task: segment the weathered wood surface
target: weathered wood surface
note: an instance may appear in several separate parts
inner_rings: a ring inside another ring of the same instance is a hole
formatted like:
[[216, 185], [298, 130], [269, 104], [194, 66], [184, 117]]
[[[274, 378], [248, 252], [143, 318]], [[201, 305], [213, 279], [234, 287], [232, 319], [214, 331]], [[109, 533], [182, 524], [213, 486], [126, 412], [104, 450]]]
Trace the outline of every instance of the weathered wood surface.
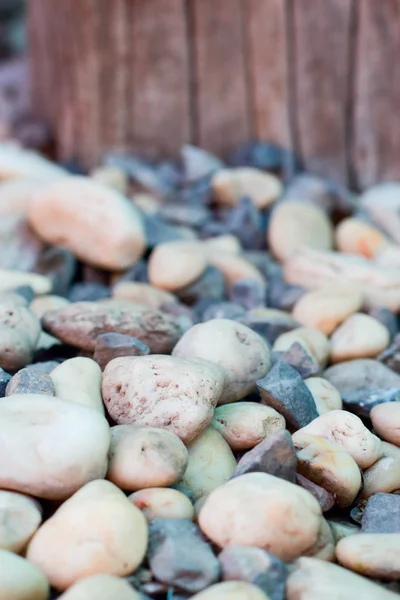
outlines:
[[32, 0], [29, 4], [33, 105], [37, 115], [49, 121], [57, 138], [60, 157], [79, 159], [88, 165], [94, 164], [106, 150], [128, 148], [152, 158], [176, 156], [182, 143], [188, 141], [224, 155], [240, 143], [253, 139], [269, 140], [295, 150], [309, 171], [362, 188], [382, 179], [400, 179], [400, 19], [400, 0], [231, 0], [56, 0]]

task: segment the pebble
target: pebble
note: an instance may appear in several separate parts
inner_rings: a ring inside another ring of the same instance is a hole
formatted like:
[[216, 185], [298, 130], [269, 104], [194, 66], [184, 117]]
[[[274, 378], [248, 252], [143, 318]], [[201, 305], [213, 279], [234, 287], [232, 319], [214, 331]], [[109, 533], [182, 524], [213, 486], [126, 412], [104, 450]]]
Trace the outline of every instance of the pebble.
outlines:
[[320, 289], [306, 293], [300, 298], [293, 308], [292, 315], [295, 320], [310, 328], [316, 329], [328, 336], [344, 321], [350, 316], [361, 308], [362, 304], [362, 296], [358, 289], [351, 285], [334, 285], [325, 286]]
[[349, 317], [336, 329], [331, 338], [331, 362], [335, 363], [358, 358], [374, 358], [388, 346], [390, 339], [390, 333], [388, 329], [378, 321], [369, 315], [359, 313], [355, 313]]
[[382, 351], [377, 358], [384, 364], [391, 369], [397, 373], [400, 373], [400, 335], [397, 334], [393, 340], [389, 347]]
[[345, 537], [350, 536], [356, 534], [360, 532], [360, 527], [357, 525], [348, 521], [340, 520], [340, 517], [335, 519], [333, 518], [328, 521], [330, 527], [336, 544]]
[[140, 510], [135, 507], [116, 486], [107, 481], [96, 480], [86, 484], [70, 498], [37, 530], [28, 547], [27, 557], [30, 562], [44, 572], [51, 585], [59, 590], [65, 590], [83, 577], [100, 573], [121, 576], [130, 574], [136, 570], [143, 560], [146, 551], [148, 534], [146, 521]]
[[184, 173], [186, 182], [193, 182], [212, 175], [216, 171], [221, 170], [224, 166], [222, 161], [218, 159], [215, 155], [202, 149], [190, 144], [185, 144], [180, 148], [180, 153], [183, 165]]
[[375, 405], [391, 402], [400, 402], [400, 388], [379, 389], [373, 388], [365, 388], [367, 389], [362, 389], [343, 393], [343, 401], [345, 409], [355, 413], [360, 417], [369, 418], [370, 412]]
[[360, 390], [367, 390], [370, 388], [387, 389], [394, 388], [400, 388], [400, 376], [384, 365], [380, 361], [371, 359], [357, 359], [346, 361], [328, 368], [323, 375], [329, 382], [337, 388], [343, 397], [347, 394]]
[[9, 373], [0, 368], [0, 398], [4, 397], [6, 393], [6, 388], [12, 377]]
[[144, 356], [150, 354], [150, 348], [144, 343], [135, 337], [119, 333], [103, 333], [96, 338], [93, 357], [103, 371], [108, 363], [115, 358], [127, 356]]
[[390, 402], [377, 405], [373, 407], [370, 413], [370, 417], [374, 429], [382, 439], [397, 446], [400, 446], [400, 403], [394, 402]]
[[42, 571], [37, 568], [26, 559], [6, 550], [0, 549], [0, 596], [1, 600], [47, 600], [50, 592], [48, 581]]
[[29, 367], [25, 367], [17, 372], [8, 383], [5, 392], [5, 396], [9, 396], [13, 394], [43, 394], [51, 396], [55, 396], [55, 388], [52, 380], [50, 376], [35, 369]]
[[149, 258], [148, 267], [148, 271], [150, 283], [156, 287], [169, 292], [174, 292], [191, 284], [203, 275], [208, 265], [207, 255], [199, 243], [179, 240], [161, 243], [153, 250]]
[[193, 282], [183, 287], [176, 291], [176, 294], [182, 302], [190, 305], [194, 304], [203, 298], [212, 299], [218, 301], [223, 299], [225, 291], [225, 281], [222, 272], [214, 266], [209, 265], [202, 274]]
[[277, 145], [269, 142], [255, 141], [251, 141], [240, 144], [228, 157], [228, 164], [235, 166], [252, 166], [262, 170], [269, 170], [273, 171], [281, 169], [285, 160], [287, 160], [289, 152]]
[[237, 236], [241, 243], [245, 249], [255, 250], [262, 249], [265, 245], [265, 220], [264, 215], [249, 196], [242, 196], [236, 206], [230, 209], [224, 209], [220, 210], [220, 215], [222, 212], [222, 220], [208, 220], [203, 226], [201, 232], [202, 236], [224, 234], [228, 233]]
[[219, 563], [209, 544], [205, 542], [198, 527], [190, 519], [168, 519], [158, 518], [149, 523], [149, 543], [147, 556], [151, 570], [156, 579], [171, 586], [192, 594], [202, 590], [218, 580], [219, 576]]
[[47, 277], [51, 283], [52, 292], [57, 295], [66, 296], [76, 274], [77, 268], [77, 261], [73, 253], [63, 247], [51, 246], [44, 251], [38, 259], [35, 271]]
[[95, 348], [97, 337], [103, 333], [121, 333], [135, 337], [149, 346], [153, 353], [169, 353], [180, 337], [181, 331], [172, 318], [159, 311], [132, 302], [112, 299], [100, 302], [82, 302], [72, 303], [62, 308], [45, 313], [42, 319], [42, 325], [45, 331], [58, 338], [64, 343], [93, 352]]
[[188, 446], [189, 458], [187, 468], [182, 478], [181, 483], [191, 491], [193, 498], [195, 502], [202, 497], [207, 495], [220, 486], [227, 482], [232, 475], [236, 467], [236, 460], [229, 446], [220, 433], [214, 429], [210, 427], [201, 434]]
[[322, 600], [352, 600], [356, 597], [366, 600], [395, 600], [397, 595], [386, 590], [380, 586], [335, 564], [314, 558], [308, 557], [303, 557], [295, 562], [295, 567], [289, 575], [286, 588], [286, 600]]
[[74, 303], [83, 302], [89, 302], [106, 299], [111, 297], [111, 291], [109, 287], [101, 283], [95, 282], [81, 282], [73, 285], [70, 289], [68, 296], [69, 301]]
[[117, 167], [110, 166], [102, 166], [95, 169], [90, 174], [91, 178], [103, 184], [108, 186], [122, 194], [126, 195], [128, 191], [128, 178], [126, 173]]
[[301, 296], [306, 293], [306, 289], [301, 286], [289, 284], [284, 281], [281, 275], [275, 275], [269, 278], [268, 277], [267, 300], [267, 305], [273, 309], [291, 312], [294, 306]]
[[221, 395], [224, 382], [223, 374], [217, 365], [206, 360], [182, 358], [159, 355], [117, 358], [108, 363], [103, 374], [102, 389], [103, 399], [109, 414], [117, 424], [133, 424], [164, 428], [173, 432], [185, 443], [189, 443], [203, 431], [211, 422], [215, 408]]
[[82, 578], [74, 584], [65, 592], [59, 598], [59, 600], [87, 600], [91, 599], [102, 600], [141, 600], [141, 596], [135, 591], [127, 581], [119, 577], [105, 574], [99, 574]]
[[4, 291], [11, 290], [18, 287], [25, 286], [30, 286], [37, 295], [48, 294], [52, 291], [52, 286], [49, 278], [40, 274], [20, 271], [3, 269], [0, 269], [0, 291]]
[[333, 230], [329, 219], [325, 212], [317, 206], [299, 201], [293, 200], [287, 200], [276, 205], [272, 212], [268, 230], [268, 242], [273, 254], [282, 262], [294, 254], [299, 248], [304, 246], [321, 250], [331, 250], [333, 243]]
[[316, 540], [312, 547], [303, 555], [315, 557], [321, 560], [335, 562], [335, 544], [333, 535], [330, 527], [327, 521], [323, 518], [321, 521], [319, 532]]
[[238, 255], [242, 252], [242, 247], [239, 239], [235, 235], [231, 234], [224, 234], [204, 240], [204, 247], [208, 255], [216, 254], [220, 252], [229, 254]]
[[32, 301], [29, 306], [29, 308], [40, 320], [47, 311], [56, 310], [65, 306], [69, 304], [69, 300], [61, 296], [51, 294], [35, 297]]
[[65, 176], [68, 173], [61, 167], [48, 160], [38, 153], [32, 150], [25, 149], [12, 143], [4, 142], [0, 144], [0, 179], [4, 181], [22, 178], [29, 178], [41, 183], [53, 181]]
[[382, 442], [383, 453], [383, 457], [363, 472], [363, 492], [362, 497], [365, 499], [382, 492], [390, 493], [400, 489], [400, 448], [386, 442]]
[[335, 231], [335, 245], [340, 252], [354, 254], [358, 254], [370, 259], [374, 257], [389, 241], [387, 237], [377, 228], [367, 222], [356, 218], [350, 217], [340, 222]]
[[282, 190], [282, 186], [280, 181], [276, 176], [251, 167], [239, 167], [232, 169], [221, 169], [213, 176], [211, 181], [214, 200], [220, 205], [235, 206], [243, 196], [248, 196], [258, 208], [263, 209], [271, 205], [281, 194]]
[[306, 349], [304, 345], [298, 342], [294, 342], [287, 350], [280, 352], [272, 351], [272, 362], [280, 360], [290, 365], [299, 373], [302, 378], [304, 378], [319, 374], [321, 370], [321, 367], [315, 357]]
[[293, 428], [298, 429], [305, 426], [318, 417], [318, 412], [312, 395], [299, 374], [293, 367], [282, 361], [275, 362], [275, 364], [264, 378], [257, 381], [257, 387], [261, 396], [261, 402], [273, 408], [283, 415], [287, 423]]
[[334, 496], [336, 504], [341, 508], [350, 506], [355, 499], [360, 489], [362, 481], [359, 469], [354, 459], [338, 444], [315, 435], [311, 435], [298, 430], [293, 436], [293, 442], [297, 450], [297, 472], [323, 488]]
[[204, 533], [215, 543], [222, 548], [233, 545], [253, 546], [265, 549], [285, 561], [294, 560], [314, 544], [317, 538], [321, 522], [321, 509], [314, 497], [305, 490], [284, 480], [265, 473], [249, 473], [233, 479], [220, 486], [209, 495], [200, 512], [199, 524]]
[[30, 202], [35, 193], [43, 186], [43, 182], [39, 181], [32, 177], [25, 177], [21, 176], [14, 179], [2, 180], [0, 184], [0, 214], [4, 215], [13, 212], [26, 214]]
[[173, 433], [164, 429], [160, 429], [153, 427], [146, 427], [131, 424], [111, 427], [111, 440], [108, 458], [109, 460], [107, 478], [122, 490], [133, 491], [154, 487], [166, 487], [179, 481], [184, 473], [188, 463], [188, 452], [182, 441]]
[[104, 417], [93, 410], [73, 402], [68, 402], [51, 396], [28, 394], [10, 396], [0, 401], [0, 488], [13, 490], [48, 499], [61, 500], [67, 498], [87, 482], [98, 477], [104, 477], [106, 470], [106, 460], [110, 437], [108, 424]]
[[0, 531], [0, 549], [9, 551], [17, 554], [23, 551], [32, 536], [38, 528], [42, 520], [42, 512], [39, 503], [31, 497], [21, 494], [4, 490], [0, 490], [0, 514], [1, 518]]
[[371, 534], [363, 533], [350, 536], [343, 539], [337, 544], [336, 553], [339, 563], [349, 569], [366, 576], [384, 580], [396, 580], [400, 578], [400, 533], [375, 533]]
[[282, 561], [272, 554], [262, 549], [258, 548], [242, 546], [228, 546], [219, 554], [218, 558], [221, 568], [222, 581], [244, 581], [258, 586], [267, 596], [271, 600], [284, 600], [285, 592], [285, 584], [288, 574], [287, 566]]
[[30, 228], [25, 214], [16, 212], [1, 213], [0, 228], [0, 268], [5, 269], [18, 269], [22, 271], [29, 271], [34, 269], [36, 265], [44, 246], [43, 243]]
[[64, 400], [74, 402], [93, 409], [104, 415], [104, 407], [101, 395], [101, 370], [95, 361], [86, 357], [76, 357], [64, 361], [58, 366], [51, 371], [50, 376], [54, 386], [56, 396]]
[[362, 517], [362, 533], [371, 534], [385, 534], [400, 533], [400, 496], [395, 494], [385, 493], [376, 493], [368, 499]]
[[396, 243], [400, 242], [398, 227], [400, 223], [398, 215], [399, 199], [399, 184], [396, 182], [381, 182], [366, 189], [360, 197], [360, 206], [379, 227], [383, 229]]
[[351, 206], [349, 206], [349, 193], [346, 189], [331, 181], [322, 178], [307, 172], [300, 172], [290, 180], [284, 194], [285, 199], [287, 198], [309, 203], [318, 206], [328, 213], [333, 213], [337, 210], [341, 213], [346, 213]]
[[292, 347], [293, 343], [300, 343], [304, 348], [318, 363], [322, 368], [326, 365], [329, 359], [331, 349], [330, 342], [326, 335], [317, 329], [310, 327], [297, 327], [291, 331], [282, 334], [276, 339], [272, 348], [275, 351], [287, 351]]
[[[332, 493], [329, 492], [312, 481], [308, 479], [299, 473], [296, 473], [295, 480], [296, 484], [300, 486], [312, 494], [318, 502], [321, 508], [322, 512], [327, 512], [333, 507], [335, 503], [335, 499]], [[296, 461], [297, 463], [297, 456]]]
[[[242, 318], [246, 313], [242, 306], [235, 304], [231, 302], [213, 302], [205, 308], [201, 315], [201, 319], [203, 322], [208, 321], [215, 319], [224, 319], [237, 320]], [[199, 307], [197, 306], [197, 312]]]
[[7, 371], [15, 371], [20, 369], [32, 361], [33, 356], [40, 333], [40, 323], [36, 316], [25, 306], [16, 304], [11, 297], [5, 297], [0, 300], [0, 366]]
[[157, 518], [168, 519], [188, 519], [193, 520], [194, 516], [194, 508], [192, 503], [186, 495], [176, 489], [154, 487], [141, 489], [131, 494], [128, 498], [134, 505], [142, 511], [148, 522], [152, 521]]
[[269, 349], [265, 341], [248, 327], [240, 323], [226, 319], [215, 319], [194, 326], [184, 334], [172, 352], [173, 357], [182, 357], [189, 358], [194, 357], [203, 358], [217, 364], [223, 372], [225, 378], [223, 391], [218, 403], [223, 404], [241, 399], [256, 389], [256, 380], [265, 376], [269, 369], [270, 363]]
[[149, 308], [158, 309], [164, 304], [176, 301], [176, 297], [170, 293], [159, 289], [149, 284], [141, 282], [123, 282], [118, 283], [113, 287], [112, 296], [115, 298], [122, 300], [130, 300], [144, 305]]
[[285, 419], [274, 409], [255, 402], [237, 402], [223, 405], [216, 408], [211, 426], [221, 434], [230, 447], [235, 452], [252, 448], [261, 442], [273, 432], [285, 429]]
[[[135, 208], [123, 195], [107, 186], [83, 176], [70, 176], [48, 184], [37, 193], [28, 207], [29, 220], [32, 227], [43, 240], [51, 244], [63, 246], [71, 251], [81, 260], [109, 270], [121, 270], [130, 266], [143, 254], [146, 244], [144, 231], [139, 212]], [[90, 220], [86, 217], [90, 213]]]
[[252, 263], [242, 256], [238, 256], [227, 252], [213, 252], [208, 255], [209, 262], [223, 274], [225, 282], [228, 287], [229, 288], [237, 282], [246, 279], [257, 279], [262, 284], [264, 283], [264, 279], [261, 273]]
[[239, 280], [232, 284], [229, 291], [229, 296], [231, 301], [240, 305], [246, 310], [250, 310], [256, 308], [265, 306], [266, 302], [267, 284], [259, 279], [242, 279], [244, 280]]
[[290, 435], [288, 431], [283, 429], [271, 433], [261, 442], [251, 450], [245, 453], [239, 461], [232, 475], [234, 477], [254, 472], [262, 472], [267, 473], [294, 483], [297, 460], [295, 449]]
[[223, 583], [218, 583], [211, 586], [207, 589], [191, 597], [194, 600], [269, 600], [269, 599], [258, 586], [245, 582], [221, 582]]
[[248, 312], [241, 320], [241, 321], [265, 339], [269, 344], [273, 344], [281, 334], [291, 331], [300, 326], [298, 322], [291, 318], [289, 314], [279, 310], [264, 308], [260, 309], [254, 309]]
[[339, 392], [329, 381], [322, 377], [311, 377], [303, 380], [305, 384], [313, 396], [319, 415], [321, 415], [333, 410], [341, 410], [343, 407], [342, 399]]

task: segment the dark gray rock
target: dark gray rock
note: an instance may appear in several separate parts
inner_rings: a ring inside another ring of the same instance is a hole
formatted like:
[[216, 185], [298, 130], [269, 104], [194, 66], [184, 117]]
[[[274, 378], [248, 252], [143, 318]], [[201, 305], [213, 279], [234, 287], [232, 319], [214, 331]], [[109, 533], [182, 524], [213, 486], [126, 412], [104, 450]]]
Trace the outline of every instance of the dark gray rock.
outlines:
[[36, 272], [49, 277], [52, 282], [52, 293], [63, 296], [66, 296], [74, 278], [77, 267], [77, 262], [72, 252], [64, 248], [58, 247], [51, 247], [42, 253], [36, 267]]
[[284, 311], [291, 311], [298, 300], [306, 293], [306, 289], [298, 285], [293, 285], [285, 282], [282, 276], [278, 275], [275, 275], [268, 280], [267, 301], [267, 305], [272, 308]]
[[266, 438], [249, 451], [245, 453], [239, 461], [231, 478], [253, 472], [264, 472], [294, 483], [297, 460], [295, 450], [291, 436], [287, 430], [281, 430], [272, 433]]
[[368, 311], [370, 315], [376, 319], [384, 325], [388, 329], [390, 333], [391, 339], [395, 337], [399, 330], [396, 315], [388, 308], [384, 306], [375, 306]]
[[115, 358], [126, 356], [142, 356], [150, 354], [150, 348], [144, 343], [135, 337], [118, 333], [105, 333], [99, 335], [96, 339], [93, 358], [99, 365], [102, 371], [108, 363]]
[[147, 283], [149, 282], [148, 275], [147, 264], [144, 260], [140, 260], [129, 269], [120, 275], [114, 282], [115, 284], [122, 281], [134, 281]]
[[240, 321], [256, 332], [272, 345], [281, 334], [291, 331], [301, 325], [284, 312], [267, 309], [259, 310], [249, 311]]
[[378, 355], [377, 359], [394, 371], [400, 375], [400, 334], [397, 334], [394, 338], [392, 342], [389, 347], [384, 350]]
[[400, 532], [400, 495], [383, 493], [377, 493], [370, 497], [366, 504], [362, 517], [361, 528], [361, 533], [396, 533]]
[[204, 298], [220, 301], [224, 298], [225, 290], [225, 280], [220, 270], [210, 265], [197, 280], [187, 286], [176, 292], [176, 294], [184, 304], [192, 305]]
[[1, 368], [0, 369], [0, 397], [4, 397], [6, 394], [6, 389], [8, 384], [12, 377], [11, 375]]
[[202, 590], [218, 580], [219, 574], [219, 562], [213, 553], [209, 544], [204, 540], [198, 527], [190, 519], [168, 519], [156, 518], [149, 525], [149, 542], [147, 555], [151, 570], [156, 579], [163, 583], [173, 586], [193, 594]]
[[147, 243], [148, 247], [152, 248], [162, 243], [178, 240], [192, 240], [197, 238], [194, 232], [186, 227], [170, 224], [166, 222], [159, 216], [142, 212], [142, 218], [145, 229]]
[[219, 302], [212, 304], [205, 309], [202, 315], [202, 321], [206, 321], [214, 319], [231, 319], [235, 320], [240, 318], [245, 315], [245, 310], [239, 305], [232, 302]]
[[267, 286], [266, 282], [258, 279], [243, 279], [235, 282], [230, 286], [229, 295], [230, 301], [241, 306], [246, 310], [250, 310], [254, 308], [264, 307], [266, 303]]
[[312, 494], [316, 499], [320, 505], [322, 511], [325, 512], [330, 510], [334, 506], [335, 502], [334, 496], [323, 488], [308, 479], [297, 472], [296, 477], [296, 484], [302, 487]]
[[52, 380], [49, 374], [42, 372], [37, 369], [30, 367], [25, 367], [16, 373], [9, 382], [6, 388], [5, 395], [9, 396], [13, 394], [42, 394], [55, 396], [55, 388]]
[[109, 287], [99, 283], [77, 283], [71, 287], [70, 291], [68, 295], [68, 299], [72, 302], [91, 301], [106, 299], [111, 297], [111, 291]]
[[272, 407], [282, 414], [290, 426], [296, 429], [304, 427], [319, 416], [314, 399], [298, 372], [294, 368], [282, 361], [278, 361], [271, 369], [264, 378], [257, 381], [257, 387], [260, 393], [262, 402], [267, 405]]
[[244, 581], [260, 587], [270, 600], [284, 600], [285, 594], [285, 585], [288, 574], [288, 569], [285, 563], [275, 556], [260, 548], [241, 546], [228, 546], [217, 556], [221, 566], [221, 575], [223, 581]]
[[82, 280], [84, 283], [95, 284], [99, 284], [103, 286], [108, 286], [110, 282], [110, 272], [87, 264], [82, 264]]
[[342, 393], [343, 404], [345, 409], [352, 412], [358, 416], [368, 418], [373, 407], [379, 404], [390, 402], [400, 402], [400, 388], [379, 389], [373, 388], [369, 388]]
[[306, 378], [320, 373], [321, 367], [315, 357], [308, 353], [305, 347], [298, 342], [294, 342], [285, 352], [273, 352], [276, 354], [285, 362], [293, 367], [299, 373], [302, 378]]
[[333, 385], [337, 388], [342, 395], [358, 390], [364, 390], [369, 388], [380, 389], [400, 388], [400, 375], [396, 373], [378, 360], [370, 359], [356, 359], [340, 363], [332, 366], [325, 370], [323, 376]]

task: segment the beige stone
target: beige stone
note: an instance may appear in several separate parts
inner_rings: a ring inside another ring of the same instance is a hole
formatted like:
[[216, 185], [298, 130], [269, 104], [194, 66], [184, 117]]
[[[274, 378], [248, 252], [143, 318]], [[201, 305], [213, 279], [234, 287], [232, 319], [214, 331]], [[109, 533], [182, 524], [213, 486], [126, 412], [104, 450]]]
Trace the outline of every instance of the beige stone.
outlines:
[[342, 539], [338, 544], [336, 550], [338, 561], [345, 567], [362, 575], [385, 580], [398, 580], [400, 577], [400, 533], [375, 533], [373, 534], [361, 533]]
[[330, 353], [330, 342], [326, 335], [317, 329], [310, 327], [299, 327], [286, 333], [281, 334], [275, 341], [272, 349], [275, 351], [287, 351], [293, 343], [296, 342], [300, 343], [317, 361], [323, 368], [326, 365], [329, 359]]
[[68, 497], [90, 480], [104, 477], [107, 466], [107, 454], [110, 438], [109, 427], [105, 418], [96, 411], [72, 402], [41, 394], [22, 394], [5, 397], [0, 401], [0, 488], [18, 491], [47, 499], [60, 500]]
[[108, 186], [122, 194], [127, 196], [128, 188], [128, 177], [126, 173], [117, 167], [112, 166], [104, 165], [93, 170], [90, 174], [91, 178], [103, 184]]
[[379, 251], [375, 254], [374, 259], [374, 263], [386, 267], [398, 269], [400, 268], [400, 247], [396, 245], [392, 244], [388, 244], [381, 247]]
[[372, 258], [384, 247], [389, 243], [388, 238], [377, 228], [365, 221], [360, 220], [354, 217], [350, 217], [341, 221], [335, 231], [335, 244], [339, 251], [352, 254], [358, 254], [368, 258]]
[[50, 590], [48, 582], [44, 574], [32, 564], [23, 558], [11, 552], [0, 549], [0, 600], [48, 600]]
[[333, 240], [333, 231], [331, 223], [326, 213], [317, 206], [299, 201], [290, 200], [277, 204], [273, 210], [269, 224], [268, 231], [268, 239], [269, 245], [274, 255], [280, 260], [285, 260], [295, 253], [298, 249], [304, 246], [324, 250], [328, 250], [332, 248]]
[[140, 282], [122, 281], [114, 286], [112, 294], [114, 298], [125, 300], [130, 300], [144, 305], [151, 308], [158, 309], [164, 304], [177, 301], [177, 297], [168, 292], [161, 290], [150, 284]]
[[172, 355], [176, 357], [198, 357], [214, 362], [221, 368], [225, 376], [225, 381], [222, 395], [219, 400], [220, 404], [236, 401], [244, 397], [255, 389], [257, 380], [265, 376], [270, 367], [270, 353], [267, 343], [259, 335], [243, 324], [227, 319], [214, 319], [191, 327], [182, 337], [173, 350]]
[[390, 402], [377, 405], [373, 407], [370, 413], [370, 417], [374, 429], [381, 438], [386, 441], [397, 446], [400, 446], [400, 402]]
[[0, 366], [7, 371], [16, 371], [23, 367], [31, 361], [39, 338], [41, 329], [39, 320], [29, 309], [22, 305], [15, 303], [12, 297], [7, 298], [5, 295], [0, 302]]
[[362, 496], [365, 500], [377, 492], [390, 493], [396, 490], [400, 489], [400, 448], [387, 442], [382, 442], [383, 453], [383, 457], [363, 472], [363, 490]]
[[145, 555], [147, 544], [147, 523], [141, 511], [134, 506], [116, 486], [109, 482], [97, 480], [86, 484], [68, 500], [41, 526], [32, 539], [28, 548], [27, 559], [45, 573], [53, 587], [64, 590], [80, 579], [99, 573], [121, 576], [133, 573], [141, 563]]
[[292, 311], [292, 315], [295, 320], [310, 328], [316, 329], [327, 335], [329, 335], [344, 321], [352, 314], [360, 309], [362, 305], [362, 295], [358, 289], [350, 284], [327, 285], [320, 289], [306, 293], [297, 301]]
[[69, 300], [63, 297], [50, 294], [39, 296], [33, 299], [28, 308], [40, 319], [47, 311], [56, 310], [65, 306], [69, 304]]
[[31, 225], [40, 237], [49, 243], [66, 247], [82, 260], [104, 269], [121, 270], [130, 266], [143, 254], [146, 245], [145, 236], [140, 214], [127, 199], [116, 191], [87, 177], [81, 176], [70, 176], [50, 184], [39, 191], [30, 204], [28, 214]]
[[350, 454], [361, 469], [366, 469], [376, 462], [383, 454], [383, 450], [381, 440], [376, 436], [372, 434], [359, 417], [345, 410], [332, 410], [320, 416], [294, 434], [295, 435], [304, 433], [322, 437], [339, 445]]
[[141, 600], [141, 596], [133, 589], [129, 582], [121, 578], [110, 575], [102, 574], [98, 574], [79, 580], [60, 596], [58, 600]]
[[203, 246], [208, 256], [209, 256], [217, 252], [220, 252], [237, 255], [242, 252], [242, 248], [240, 240], [234, 235], [230, 234], [223, 235], [217, 236], [204, 240]]
[[286, 588], [286, 600], [353, 600], [357, 598], [364, 600], [395, 600], [398, 596], [371, 582], [335, 564], [308, 557], [302, 557], [297, 561], [288, 578]]
[[192, 493], [195, 501], [211, 492], [229, 480], [236, 467], [236, 461], [232, 452], [228, 444], [218, 432], [210, 427], [200, 435], [188, 446], [189, 458], [187, 468], [181, 480], [184, 486], [188, 488]]
[[326, 519], [322, 518], [318, 535], [316, 542], [314, 544], [304, 555], [313, 557], [321, 560], [330, 561], [335, 561], [335, 542], [333, 534], [331, 529]]
[[32, 498], [18, 493], [5, 490], [0, 490], [0, 548], [12, 552], [19, 553], [23, 551], [32, 536], [40, 525], [42, 518], [42, 512], [39, 503]]
[[163, 290], [173, 292], [182, 288], [193, 282], [201, 276], [205, 270], [208, 264], [206, 254], [201, 246], [198, 242], [178, 241], [172, 241], [160, 244], [153, 250], [149, 258], [148, 265], [148, 272], [150, 283]]
[[21, 177], [16, 179], [10, 179], [5, 181], [1, 181], [0, 186], [0, 214], [3, 215], [11, 213], [19, 213], [26, 214], [30, 201], [37, 192], [44, 184], [44, 183], [31, 177]]
[[161, 204], [160, 200], [159, 200], [150, 194], [146, 193], [141, 193], [132, 195], [132, 203], [145, 213], [150, 214], [150, 215], [155, 214], [160, 210]]
[[231, 169], [222, 169], [216, 172], [211, 181], [214, 199], [219, 204], [231, 206], [236, 206], [243, 196], [248, 196], [258, 208], [263, 209], [267, 207], [275, 201], [282, 194], [282, 185], [279, 179], [273, 175], [251, 167], [239, 167]]
[[215, 584], [203, 591], [192, 596], [192, 600], [269, 600], [269, 597], [258, 587], [249, 583], [241, 581], [230, 581], [228, 582], [223, 582]]
[[164, 429], [134, 425], [119, 425], [111, 428], [111, 441], [109, 453], [109, 465], [106, 477], [121, 489], [129, 491], [133, 491], [153, 487], [166, 487], [179, 481], [186, 469], [188, 462], [188, 452], [182, 441], [173, 433]]
[[350, 506], [356, 497], [360, 489], [362, 481], [359, 468], [349, 453], [336, 443], [315, 435], [310, 435], [300, 430], [293, 435], [293, 442], [297, 450], [297, 471], [335, 496], [335, 503], [340, 507]]
[[6, 181], [11, 179], [26, 178], [31, 178], [38, 181], [48, 182], [60, 179], [65, 178], [68, 173], [65, 169], [51, 162], [35, 151], [24, 149], [11, 143], [4, 142], [0, 144], [0, 181]]
[[209, 260], [210, 264], [221, 271], [228, 286], [232, 285], [236, 282], [245, 279], [255, 279], [263, 281], [264, 279], [259, 270], [244, 257], [217, 250], [210, 253]]
[[24, 286], [31, 286], [36, 295], [46, 294], [50, 293], [52, 287], [50, 279], [48, 277], [34, 273], [25, 272], [13, 270], [0, 269], [0, 291], [10, 290], [17, 287]]
[[249, 473], [233, 479], [211, 492], [200, 512], [199, 523], [202, 530], [217, 546], [239, 545], [254, 546], [266, 549], [285, 561], [292, 561], [313, 545], [317, 539], [321, 523], [321, 510], [317, 501], [310, 493], [299, 486], [265, 473]]
[[321, 377], [311, 377], [304, 380], [304, 382], [313, 396], [318, 412], [321, 415], [332, 410], [341, 410], [343, 406], [341, 396], [338, 390], [327, 380]]
[[191, 502], [187, 496], [178, 490], [166, 488], [154, 488], [142, 489], [130, 495], [128, 498], [134, 505], [142, 511], [148, 522], [158, 518], [171, 519], [189, 519], [193, 520], [194, 516], [194, 508]]
[[211, 426], [220, 433], [233, 451], [239, 451], [252, 448], [263, 440], [275, 431], [285, 429], [285, 421], [284, 417], [271, 407], [254, 402], [249, 402], [245, 401], [226, 404], [216, 408]]
[[85, 357], [76, 357], [64, 361], [50, 373], [55, 389], [55, 396], [61, 399], [78, 403], [104, 414], [104, 406], [101, 394], [102, 373], [98, 364], [92, 359]]
[[388, 329], [376, 319], [367, 314], [359, 313], [355, 313], [349, 317], [336, 329], [331, 338], [331, 362], [335, 363], [358, 358], [375, 358], [382, 351], [386, 348], [390, 341], [390, 333]]
[[107, 410], [116, 423], [121, 424], [131, 423], [166, 429], [176, 434], [185, 443], [189, 443], [203, 431], [211, 422], [216, 404], [220, 398], [224, 382], [224, 374], [218, 366], [206, 360], [174, 357], [159, 355], [137, 357], [123, 357], [112, 360], [107, 365], [103, 373], [102, 394]]

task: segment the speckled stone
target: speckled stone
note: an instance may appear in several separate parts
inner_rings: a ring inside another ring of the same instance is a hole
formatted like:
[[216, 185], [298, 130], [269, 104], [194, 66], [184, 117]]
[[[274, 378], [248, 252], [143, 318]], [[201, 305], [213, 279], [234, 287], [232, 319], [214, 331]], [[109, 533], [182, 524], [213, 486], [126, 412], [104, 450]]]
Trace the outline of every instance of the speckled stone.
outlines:
[[362, 533], [396, 533], [400, 532], [400, 495], [395, 494], [377, 493], [372, 496], [367, 502], [362, 517], [362, 525], [361, 529]]
[[55, 389], [51, 378], [47, 373], [41, 372], [37, 369], [31, 367], [27, 367], [18, 371], [9, 382], [6, 388], [5, 395], [9, 396], [13, 394], [43, 394], [53, 396], [55, 395]]

